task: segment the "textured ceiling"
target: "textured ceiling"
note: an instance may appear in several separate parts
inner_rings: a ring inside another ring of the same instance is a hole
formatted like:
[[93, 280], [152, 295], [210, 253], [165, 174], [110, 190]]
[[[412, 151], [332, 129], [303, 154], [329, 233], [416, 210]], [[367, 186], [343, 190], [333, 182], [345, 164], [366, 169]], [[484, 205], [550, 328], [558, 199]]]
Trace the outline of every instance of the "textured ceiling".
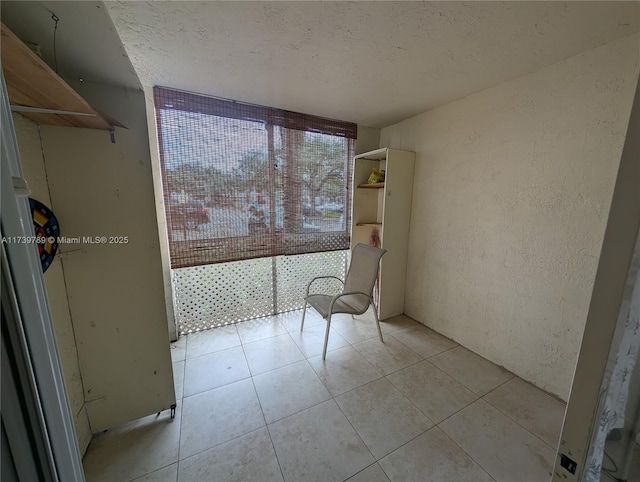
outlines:
[[60, 17], [57, 41], [59, 69], [63, 76], [134, 87], [139, 85], [136, 73], [143, 85], [162, 85], [181, 89], [381, 127], [537, 69], [640, 30], [639, 6], [637, 2], [320, 2], [243, 2], [137, 1], [115, 2], [2, 1], [1, 19], [22, 39], [40, 43], [44, 60], [53, 65], [51, 10]]
[[368, 126], [385, 126], [436, 106], [554, 63], [583, 51], [639, 31], [638, 4], [634, 2], [298, 2], [165, 2], [107, 2], [107, 7], [124, 45], [143, 84], [165, 86], [351, 121]]

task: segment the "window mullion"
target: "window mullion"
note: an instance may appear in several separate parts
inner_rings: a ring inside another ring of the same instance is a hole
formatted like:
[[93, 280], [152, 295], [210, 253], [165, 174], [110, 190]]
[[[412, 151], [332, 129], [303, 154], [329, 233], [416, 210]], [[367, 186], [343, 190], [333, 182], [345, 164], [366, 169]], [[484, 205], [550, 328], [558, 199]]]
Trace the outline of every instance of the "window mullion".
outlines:
[[[276, 220], [277, 216], [276, 207], [276, 175], [275, 168], [276, 164], [273, 125], [268, 122], [266, 126], [268, 136], [269, 190], [270, 223], [269, 230], [272, 244], [277, 244], [280, 237], [276, 230]], [[271, 259], [272, 263], [272, 315], [277, 314], [278, 299], [277, 288], [277, 259], [274, 255]]]
[[268, 165], [269, 181], [269, 198], [270, 220], [269, 232], [270, 232], [274, 242], [277, 236], [276, 229], [276, 175], [275, 168], [276, 164], [274, 140], [273, 125], [268, 123], [266, 126], [268, 138], [268, 159], [269, 167]]

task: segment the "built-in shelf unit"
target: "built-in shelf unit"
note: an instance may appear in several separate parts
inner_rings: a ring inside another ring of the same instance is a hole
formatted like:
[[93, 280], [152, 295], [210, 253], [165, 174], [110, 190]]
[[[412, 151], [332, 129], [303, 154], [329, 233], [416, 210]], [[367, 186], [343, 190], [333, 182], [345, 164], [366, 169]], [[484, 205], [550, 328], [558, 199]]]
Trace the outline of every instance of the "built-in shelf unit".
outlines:
[[[378, 314], [382, 320], [404, 313], [404, 303], [408, 237], [411, 209], [415, 153], [391, 148], [383, 148], [355, 156], [353, 166], [353, 199], [351, 237], [352, 249], [357, 243], [374, 244], [379, 238], [379, 245], [387, 251], [381, 262], [378, 296]], [[369, 185], [367, 181], [374, 167], [386, 172], [385, 181]]]

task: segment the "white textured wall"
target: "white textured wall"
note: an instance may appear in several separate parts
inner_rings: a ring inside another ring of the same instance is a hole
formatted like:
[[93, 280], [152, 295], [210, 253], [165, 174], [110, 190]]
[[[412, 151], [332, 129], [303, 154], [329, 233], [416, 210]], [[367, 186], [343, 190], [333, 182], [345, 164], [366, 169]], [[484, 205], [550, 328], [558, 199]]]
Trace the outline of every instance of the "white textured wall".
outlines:
[[362, 154], [379, 148], [380, 136], [381, 129], [377, 128], [358, 126], [357, 137], [354, 148], [354, 154]]
[[[85, 407], [83, 385], [79, 367], [76, 343], [68, 302], [63, 266], [60, 253], [55, 258], [44, 275], [45, 282], [54, 325], [57, 343], [63, 369], [66, 387], [76, 428], [76, 432], [81, 452], [84, 453], [91, 439], [91, 431]], [[38, 124], [15, 113], [13, 117], [24, 175], [31, 192], [31, 197], [40, 201], [52, 209], [55, 215], [55, 206], [51, 205]], [[65, 251], [62, 246], [60, 252]]]
[[597, 264], [638, 73], [640, 37], [636, 34], [578, 55], [561, 62], [430, 111], [382, 130], [380, 145], [417, 151], [412, 212], [405, 312], [465, 346], [566, 400], [568, 396], [587, 313]]

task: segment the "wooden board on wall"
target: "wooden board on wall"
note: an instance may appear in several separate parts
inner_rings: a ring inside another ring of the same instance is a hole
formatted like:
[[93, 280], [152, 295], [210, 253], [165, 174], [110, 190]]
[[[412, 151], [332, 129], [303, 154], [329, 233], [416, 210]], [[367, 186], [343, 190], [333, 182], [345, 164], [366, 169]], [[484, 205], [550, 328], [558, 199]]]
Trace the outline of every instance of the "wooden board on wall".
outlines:
[[33, 52], [5, 25], [1, 23], [1, 42], [2, 64], [11, 104], [30, 107], [83, 113], [88, 115], [68, 115], [44, 113], [20, 112], [24, 116], [41, 124], [100, 129], [108, 130], [112, 127], [109, 122], [95, 110], [37, 55]]

